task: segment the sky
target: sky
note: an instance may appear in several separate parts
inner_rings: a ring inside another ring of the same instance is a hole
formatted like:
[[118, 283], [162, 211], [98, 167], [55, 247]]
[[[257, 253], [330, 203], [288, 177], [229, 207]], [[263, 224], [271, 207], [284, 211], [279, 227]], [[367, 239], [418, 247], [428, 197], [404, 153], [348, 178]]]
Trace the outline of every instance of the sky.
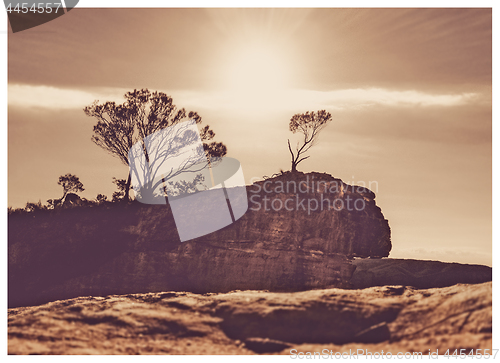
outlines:
[[96, 100], [122, 102], [124, 92], [142, 88], [166, 92], [178, 107], [198, 112], [216, 133], [216, 140], [226, 143], [229, 156], [240, 160], [247, 183], [291, 168], [286, 139], [297, 140], [287, 127], [293, 114], [324, 109], [332, 114], [332, 121], [321, 133], [317, 144], [309, 152], [310, 158], [299, 164], [298, 170], [326, 172], [349, 184], [372, 183], [378, 205], [390, 223], [393, 247], [390, 257], [425, 259], [491, 265], [492, 117], [492, 9], [90, 9], [76, 8], [56, 20], [22, 32], [8, 34], [8, 205], [15, 207], [62, 196], [62, 189], [57, 183], [59, 176], [68, 173], [76, 174], [86, 187], [80, 195], [92, 200], [99, 192], [110, 196], [116, 190], [111, 178], [126, 178], [129, 168], [90, 141], [95, 120], [85, 115], [82, 109]]

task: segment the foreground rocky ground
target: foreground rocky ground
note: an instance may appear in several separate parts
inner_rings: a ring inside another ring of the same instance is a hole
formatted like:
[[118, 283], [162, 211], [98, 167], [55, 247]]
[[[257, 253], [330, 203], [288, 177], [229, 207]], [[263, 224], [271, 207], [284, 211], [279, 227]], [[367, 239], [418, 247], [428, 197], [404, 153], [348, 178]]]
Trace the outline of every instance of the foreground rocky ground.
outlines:
[[293, 352], [322, 352], [326, 349], [334, 353], [362, 349], [372, 352], [422, 352], [427, 355], [429, 349], [443, 353], [448, 349], [492, 349], [492, 283], [488, 282], [475, 285], [460, 284], [444, 288], [418, 289], [402, 286], [381, 286], [360, 290], [326, 289], [287, 293], [256, 291], [240, 291], [218, 294], [200, 294], [172, 292], [84, 297], [56, 301], [38, 306], [8, 309], [8, 350], [10, 354], [248, 354], [263, 353], [286, 354]]

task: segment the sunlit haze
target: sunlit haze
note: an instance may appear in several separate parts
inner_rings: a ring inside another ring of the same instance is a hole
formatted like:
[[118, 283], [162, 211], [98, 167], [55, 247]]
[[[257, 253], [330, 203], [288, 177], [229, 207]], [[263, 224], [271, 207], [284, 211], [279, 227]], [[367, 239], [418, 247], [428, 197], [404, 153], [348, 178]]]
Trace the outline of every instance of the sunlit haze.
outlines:
[[82, 109], [96, 100], [122, 102], [124, 92], [144, 88], [166, 92], [178, 107], [197, 112], [228, 148], [228, 156], [239, 159], [247, 183], [291, 168], [287, 140], [298, 140], [287, 128], [293, 114], [324, 109], [332, 114], [332, 121], [321, 133], [307, 160], [299, 165], [300, 172], [326, 172], [350, 184], [373, 182], [377, 203], [391, 227], [393, 249], [390, 257], [427, 259], [491, 265], [491, 105], [491, 9], [74, 9], [64, 16], [36, 28], [9, 35], [9, 206], [17, 207], [63, 195], [57, 181], [60, 175], [75, 173], [84, 184], [83, 198], [94, 199], [99, 192], [110, 197], [115, 190], [112, 178], [127, 178], [127, 167], [90, 141], [95, 120], [85, 115]]

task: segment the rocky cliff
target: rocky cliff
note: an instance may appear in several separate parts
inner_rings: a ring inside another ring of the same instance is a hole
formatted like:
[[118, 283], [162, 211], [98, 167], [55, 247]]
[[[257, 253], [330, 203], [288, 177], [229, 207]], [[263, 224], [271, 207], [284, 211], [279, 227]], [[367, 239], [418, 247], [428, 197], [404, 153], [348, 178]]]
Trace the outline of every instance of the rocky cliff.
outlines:
[[134, 203], [127, 205], [111, 204], [99, 206], [66, 208], [9, 216], [9, 306], [31, 305], [84, 295], [97, 295], [174, 290], [201, 292], [222, 292], [238, 289], [264, 289], [278, 291], [292, 291], [333, 286], [349, 288], [351, 276], [355, 268], [349, 261], [353, 256], [372, 257], [387, 256], [391, 248], [389, 225], [374, 201], [375, 195], [367, 189], [350, 186], [326, 174], [313, 173], [305, 174], [299, 172], [261, 181], [247, 187], [249, 211], [232, 225], [213, 233], [184, 243], [180, 242], [169, 206]]
[[264, 241], [307, 250], [317, 250], [326, 253], [338, 253], [351, 257], [387, 257], [391, 249], [390, 228], [380, 209], [375, 202], [375, 193], [363, 186], [347, 185], [341, 180], [324, 173], [316, 173], [286, 172], [279, 176], [257, 182], [247, 188], [249, 210], [242, 218], [226, 228], [201, 238], [202, 240], [247, 242], [248, 241]]

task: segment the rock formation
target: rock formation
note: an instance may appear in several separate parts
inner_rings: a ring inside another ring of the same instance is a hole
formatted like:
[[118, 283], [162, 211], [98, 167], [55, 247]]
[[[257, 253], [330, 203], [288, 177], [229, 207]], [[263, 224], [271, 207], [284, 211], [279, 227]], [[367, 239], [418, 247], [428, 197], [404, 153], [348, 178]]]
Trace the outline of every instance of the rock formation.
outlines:
[[[181, 244], [169, 206], [134, 203], [128, 205], [116, 204], [56, 209], [9, 216], [9, 248], [8, 298], [10, 307], [33, 305], [85, 295], [102, 296], [112, 294], [143, 293], [173, 290], [201, 293], [246, 290], [295, 291], [330, 287], [357, 288], [389, 283], [423, 287], [446, 286], [460, 282], [478, 283], [491, 280], [491, 269], [487, 267], [471, 267], [457, 274], [462, 267], [450, 270], [445, 264], [421, 261], [416, 265], [409, 261], [397, 262], [381, 258], [388, 255], [391, 248], [389, 225], [374, 201], [375, 195], [369, 190], [348, 185], [326, 174], [297, 172], [258, 182], [248, 188], [249, 211], [232, 225], [208, 235]], [[375, 259], [351, 261], [356, 256]]]
[[257, 182], [247, 188], [249, 210], [242, 218], [226, 228], [201, 238], [201, 240], [246, 242], [251, 241], [265, 241], [306, 250], [316, 250], [326, 253], [338, 253], [351, 257], [387, 257], [391, 249], [390, 228], [380, 209], [375, 202], [375, 194], [366, 187], [348, 185], [328, 174], [316, 173], [287, 172], [280, 176]]
[[[390, 229], [379, 208], [375, 205], [373, 193], [367, 189], [349, 186], [326, 174], [286, 173], [279, 177], [262, 181], [247, 187], [249, 210], [244, 216], [228, 227], [197, 239], [180, 243], [173, 218], [168, 206], [153, 206], [136, 203], [126, 206], [109, 204], [105, 206], [68, 208], [9, 217], [9, 306], [29, 305], [84, 295], [97, 295], [174, 290], [200, 292], [224, 292], [236, 289], [263, 289], [277, 291], [292, 291], [333, 286], [348, 287], [354, 268], [349, 261], [353, 256], [372, 257], [387, 256], [391, 248]], [[256, 208], [260, 200], [262, 208]]]
[[394, 285], [402, 285], [411, 286], [417, 288], [430, 288], [451, 286], [460, 283], [472, 284], [492, 281], [492, 271], [491, 267], [480, 265], [473, 265], [454, 263], [447, 263], [436, 261], [432, 261], [405, 259], [355, 259], [352, 263], [356, 268], [350, 281], [352, 288], [359, 289], [375, 286]]
[[[235, 223], [213, 233], [182, 243], [177, 233], [173, 216], [168, 206], [157, 205], [104, 203], [98, 206], [78, 206], [9, 215], [8, 266], [9, 310], [9, 354], [233, 354], [309, 352], [345, 352], [351, 350], [429, 353], [428, 349], [439, 349], [442, 355], [446, 349], [491, 349], [491, 281], [491, 267], [386, 258], [391, 250], [390, 229], [370, 190], [348, 185], [326, 174], [296, 172], [261, 181], [247, 187], [249, 211]], [[474, 282], [478, 285], [455, 285]]]
[[67, 208], [76, 206], [80, 206], [83, 204], [82, 201], [82, 200], [77, 194], [73, 193], [67, 193], [62, 204], [63, 207]]

